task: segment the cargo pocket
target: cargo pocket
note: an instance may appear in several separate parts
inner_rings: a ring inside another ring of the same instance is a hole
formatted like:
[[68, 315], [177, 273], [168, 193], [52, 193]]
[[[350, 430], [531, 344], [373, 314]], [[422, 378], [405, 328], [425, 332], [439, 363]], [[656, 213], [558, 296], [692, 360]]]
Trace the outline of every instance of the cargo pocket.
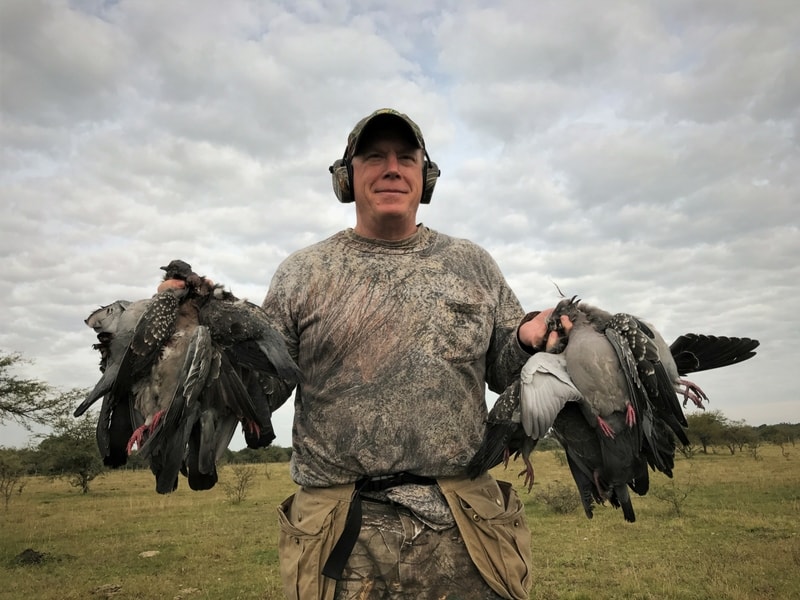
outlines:
[[524, 506], [510, 483], [495, 480], [488, 473], [474, 480], [463, 478], [443, 478], [438, 482], [447, 500], [471, 558], [486, 582], [497, 594], [513, 600], [528, 600], [531, 583], [530, 532], [526, 522]]
[[336, 581], [322, 576], [322, 568], [343, 529], [353, 490], [353, 485], [330, 488], [302, 488], [278, 506], [279, 528], [279, 562], [284, 591], [287, 598], [301, 600], [318, 598], [328, 600], [333, 598]]

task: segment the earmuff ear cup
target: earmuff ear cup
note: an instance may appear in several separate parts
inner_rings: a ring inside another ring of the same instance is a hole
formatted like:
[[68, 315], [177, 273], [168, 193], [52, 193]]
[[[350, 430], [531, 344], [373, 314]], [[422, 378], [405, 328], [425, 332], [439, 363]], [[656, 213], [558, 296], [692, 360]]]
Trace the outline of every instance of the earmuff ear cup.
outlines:
[[421, 199], [421, 204], [429, 204], [433, 193], [436, 182], [441, 173], [441, 171], [436, 163], [426, 159], [423, 174], [424, 187]]
[[[341, 203], [350, 203], [354, 201], [354, 197], [352, 191], [352, 167], [349, 161], [343, 158], [335, 161], [329, 168], [332, 178], [332, 186], [335, 194]], [[433, 193], [436, 182], [441, 173], [436, 163], [431, 161], [426, 157], [423, 169], [423, 177], [424, 187], [420, 202], [423, 204], [429, 204]]]
[[329, 168], [332, 178], [332, 186], [335, 194], [341, 203], [349, 203], [354, 201], [354, 197], [352, 193], [350, 166], [346, 160], [343, 158], [335, 161]]

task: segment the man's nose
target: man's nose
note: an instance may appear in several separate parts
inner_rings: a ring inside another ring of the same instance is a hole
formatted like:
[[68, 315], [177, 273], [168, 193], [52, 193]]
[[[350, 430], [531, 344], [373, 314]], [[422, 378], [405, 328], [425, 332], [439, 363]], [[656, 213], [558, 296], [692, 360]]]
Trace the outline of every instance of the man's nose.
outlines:
[[395, 173], [399, 173], [399, 161], [398, 156], [396, 152], [388, 152], [386, 155], [386, 161], [385, 167], [387, 172]]

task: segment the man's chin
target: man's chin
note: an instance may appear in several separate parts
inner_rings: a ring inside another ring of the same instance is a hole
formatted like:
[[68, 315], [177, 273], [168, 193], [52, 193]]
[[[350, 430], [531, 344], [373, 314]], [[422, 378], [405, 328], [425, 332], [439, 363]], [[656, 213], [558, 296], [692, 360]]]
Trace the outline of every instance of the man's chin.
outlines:
[[410, 210], [408, 206], [399, 206], [395, 207], [386, 207], [379, 211], [378, 212], [382, 219], [394, 221], [401, 221], [409, 218], [410, 214], [414, 211]]

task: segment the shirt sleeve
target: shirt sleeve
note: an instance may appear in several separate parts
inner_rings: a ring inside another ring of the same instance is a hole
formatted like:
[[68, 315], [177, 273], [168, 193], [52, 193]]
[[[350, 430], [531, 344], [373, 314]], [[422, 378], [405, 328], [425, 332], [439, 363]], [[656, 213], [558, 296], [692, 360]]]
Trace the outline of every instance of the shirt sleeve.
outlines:
[[[274, 275], [262, 307], [267, 314], [271, 323], [282, 336], [292, 359], [299, 365], [298, 358], [298, 343], [297, 328], [292, 320], [287, 291], [288, 282], [287, 277], [287, 270], [283, 263]], [[295, 385], [277, 377], [266, 376], [261, 379], [262, 386], [269, 399], [270, 408], [273, 412], [285, 403], [291, 395]]]
[[488, 258], [494, 266], [498, 280], [498, 300], [494, 328], [486, 358], [486, 381], [490, 390], [499, 394], [518, 376], [523, 365], [533, 353], [534, 349], [521, 345], [517, 333], [520, 324], [524, 323], [525, 313], [515, 294], [511, 289], [493, 259]]

